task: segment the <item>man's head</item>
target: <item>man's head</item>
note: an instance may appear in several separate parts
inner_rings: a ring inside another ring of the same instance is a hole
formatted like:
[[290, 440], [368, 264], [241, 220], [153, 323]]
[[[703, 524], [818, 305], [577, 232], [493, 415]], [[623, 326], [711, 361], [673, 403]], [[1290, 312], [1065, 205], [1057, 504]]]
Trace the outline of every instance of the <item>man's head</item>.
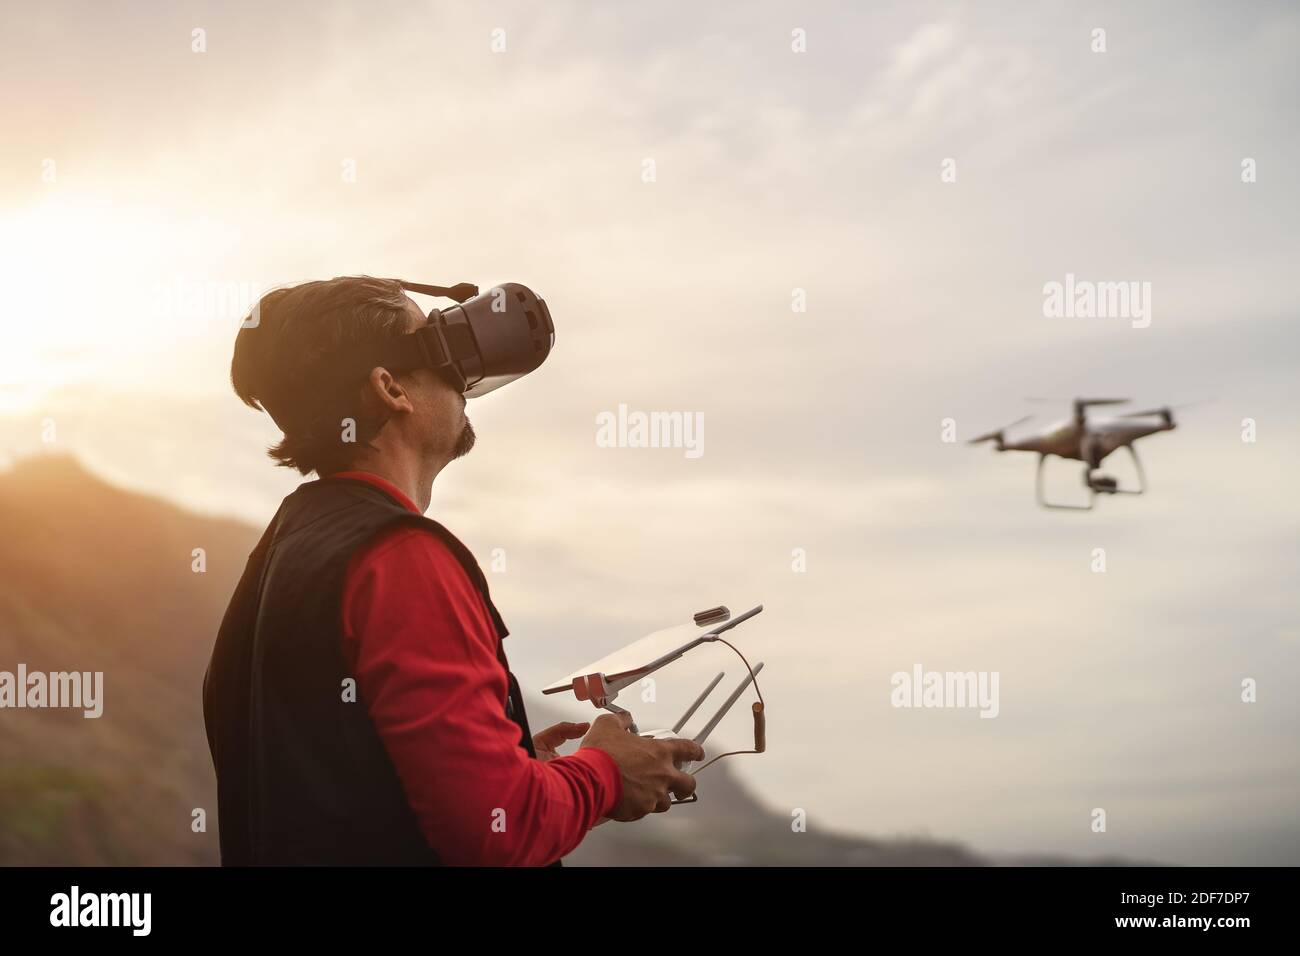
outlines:
[[426, 323], [426, 316], [396, 281], [362, 276], [311, 282], [267, 293], [237, 335], [230, 374], [235, 392], [247, 405], [268, 411], [285, 434], [283, 440], [268, 450], [273, 459], [306, 475], [313, 471], [324, 476], [356, 465], [359, 457], [382, 452], [398, 452], [440, 464], [469, 452], [475, 435], [464, 413], [465, 399], [461, 392], [431, 368], [394, 373], [382, 367], [359, 369], [355, 377], [340, 383], [329, 371], [339, 358], [381, 341], [413, 331]]

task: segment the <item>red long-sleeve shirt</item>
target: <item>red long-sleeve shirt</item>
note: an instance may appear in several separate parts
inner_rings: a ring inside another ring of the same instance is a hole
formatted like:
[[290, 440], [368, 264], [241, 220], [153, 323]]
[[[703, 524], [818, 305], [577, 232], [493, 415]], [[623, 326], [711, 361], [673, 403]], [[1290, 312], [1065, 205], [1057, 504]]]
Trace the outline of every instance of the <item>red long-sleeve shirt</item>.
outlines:
[[[394, 765], [425, 838], [444, 863], [468, 865], [545, 865], [574, 850], [590, 828], [621, 800], [622, 776], [611, 756], [596, 748], [581, 748], [575, 754], [546, 761], [531, 758], [519, 744], [519, 727], [504, 714], [509, 679], [497, 655], [499, 641], [483, 598], [444, 542], [425, 530], [406, 527], [384, 533], [352, 558], [347, 573], [342, 605], [343, 651], [374, 725]], [[371, 473], [352, 471], [336, 476], [369, 482], [415, 513], [419, 509], [391, 483]]]

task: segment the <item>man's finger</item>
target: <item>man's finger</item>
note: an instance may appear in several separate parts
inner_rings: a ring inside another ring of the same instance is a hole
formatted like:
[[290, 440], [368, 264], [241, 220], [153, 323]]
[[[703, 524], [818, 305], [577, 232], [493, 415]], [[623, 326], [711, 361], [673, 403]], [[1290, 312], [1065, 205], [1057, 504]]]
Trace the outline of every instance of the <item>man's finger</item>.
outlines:
[[581, 738], [590, 729], [590, 722], [561, 722], [543, 732], [562, 741]]
[[668, 787], [671, 794], [677, 796], [679, 800], [687, 798], [695, 792], [697, 784], [696, 777], [681, 771], [673, 771]]
[[534, 736], [534, 745], [540, 748], [555, 749], [568, 740], [580, 738], [584, 736], [590, 724], [582, 723], [564, 722], [544, 729]]
[[619, 726], [626, 731], [630, 726], [631, 718], [630, 714], [612, 713], [599, 715], [594, 722], [593, 727], [607, 727], [611, 722]]
[[693, 740], [683, 739], [673, 739], [664, 741], [670, 749], [674, 763], [702, 760], [704, 756], [703, 748]]

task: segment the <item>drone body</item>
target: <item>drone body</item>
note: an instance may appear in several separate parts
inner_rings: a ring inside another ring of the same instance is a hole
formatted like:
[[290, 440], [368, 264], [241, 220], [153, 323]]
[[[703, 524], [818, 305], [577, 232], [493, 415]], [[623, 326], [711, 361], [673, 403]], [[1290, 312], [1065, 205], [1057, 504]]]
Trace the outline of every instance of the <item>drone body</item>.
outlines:
[[[1145, 474], [1133, 444], [1138, 439], [1175, 428], [1172, 409], [1167, 407], [1130, 413], [1110, 419], [1089, 419], [1088, 409], [1095, 406], [1126, 404], [1126, 399], [1076, 399], [1073, 404], [1073, 417], [1050, 426], [1042, 432], [1014, 441], [1007, 441], [1004, 434], [1007, 430], [1027, 420], [1023, 419], [971, 440], [968, 445], [993, 441], [997, 451], [1027, 451], [1039, 454], [1036, 482], [1036, 499], [1045, 508], [1061, 510], [1092, 510], [1097, 494], [1143, 494], [1146, 490]], [[1083, 482], [1089, 493], [1088, 504], [1082, 505], [1050, 502], [1044, 497], [1043, 472], [1047, 457], [1052, 456], [1084, 462]], [[1137, 470], [1139, 484], [1136, 489], [1120, 488], [1116, 479], [1098, 471], [1105, 458], [1121, 448], [1128, 449]]]

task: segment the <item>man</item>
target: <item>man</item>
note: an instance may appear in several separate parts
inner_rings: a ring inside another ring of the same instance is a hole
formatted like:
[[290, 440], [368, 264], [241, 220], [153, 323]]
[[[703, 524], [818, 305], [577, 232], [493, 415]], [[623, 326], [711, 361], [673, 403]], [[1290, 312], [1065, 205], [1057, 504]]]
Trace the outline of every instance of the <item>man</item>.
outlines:
[[[221, 626], [204, 683], [205, 721], [217, 776], [221, 849], [223, 864], [552, 864], [571, 851], [600, 819], [635, 820], [694, 792], [694, 779], [674, 766], [704, 756], [693, 741], [652, 741], [629, 732], [626, 718], [603, 715], [592, 724], [562, 723], [533, 736], [502, 646], [507, 631], [490, 598], [484, 576], [465, 546], [439, 524], [424, 517], [438, 473], [475, 444], [465, 413], [464, 380], [430, 367], [392, 369], [365, 359], [427, 325], [426, 317], [396, 281], [351, 276], [270, 292], [236, 336], [231, 382], [242, 401], [269, 412], [285, 435], [268, 453], [280, 464], [320, 476], [287, 496], [250, 558]], [[561, 744], [582, 738], [574, 755], [558, 756]]]

